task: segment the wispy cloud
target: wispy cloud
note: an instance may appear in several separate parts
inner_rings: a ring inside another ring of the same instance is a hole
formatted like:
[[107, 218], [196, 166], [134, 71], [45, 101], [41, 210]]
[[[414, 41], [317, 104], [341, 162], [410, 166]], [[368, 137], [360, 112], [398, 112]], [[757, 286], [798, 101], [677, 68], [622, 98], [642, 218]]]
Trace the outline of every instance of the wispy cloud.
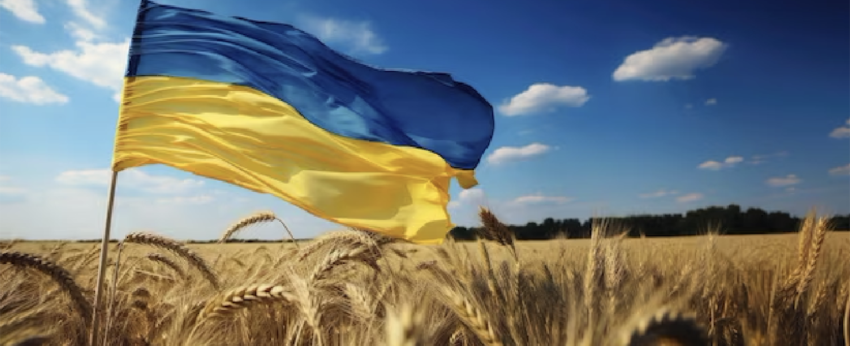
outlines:
[[770, 186], [777, 187], [782, 187], [794, 185], [799, 184], [802, 180], [794, 174], [790, 174], [784, 177], [774, 177], [767, 179], [766, 184]]
[[706, 99], [705, 104], [707, 106], [712, 106], [717, 104], [717, 100], [715, 98], [711, 98], [707, 100]]
[[712, 160], [706, 161], [697, 166], [699, 169], [708, 170], [712, 170], [717, 171], [726, 168], [730, 168], [744, 161], [743, 157], [739, 156], [730, 156], [721, 162], [716, 161]]
[[528, 195], [517, 197], [512, 201], [516, 204], [528, 205], [530, 204], [553, 203], [561, 204], [570, 202], [576, 199], [564, 196], [547, 196], [540, 193]]
[[703, 199], [704, 195], [701, 193], [689, 193], [678, 197], [676, 200], [680, 203], [686, 203], [698, 201]]
[[850, 175], [850, 164], [833, 168], [828, 171], [829, 174], [835, 176]]
[[38, 8], [34, 0], [0, 0], [0, 8], [6, 9], [19, 19], [28, 22], [38, 24], [44, 24], [46, 21], [44, 17], [38, 12]]
[[389, 48], [373, 29], [371, 23], [367, 21], [355, 21], [332, 18], [327, 18], [312, 16], [305, 16], [300, 19], [302, 29], [314, 35], [328, 45], [340, 47], [351, 55], [364, 54], [376, 55], [385, 53]]
[[533, 143], [528, 145], [520, 147], [516, 147], [506, 146], [498, 148], [489, 155], [487, 159], [490, 164], [500, 164], [508, 162], [517, 161], [541, 155], [551, 150], [551, 147], [547, 145], [539, 143]]
[[63, 104], [68, 102], [69, 98], [53, 89], [38, 77], [34, 76], [28, 76], [18, 79], [14, 76], [2, 73], [0, 73], [0, 97], [10, 99], [14, 101], [39, 105], [52, 104]]
[[553, 111], [557, 106], [580, 107], [586, 103], [590, 97], [584, 88], [577, 86], [558, 86], [547, 83], [537, 83], [530, 86], [524, 91], [514, 96], [507, 102], [500, 106], [500, 111], [507, 116], [525, 115], [543, 111]]
[[672, 79], [684, 80], [693, 78], [696, 70], [710, 67], [716, 64], [720, 57], [727, 48], [726, 44], [714, 38], [681, 37], [675, 38], [671, 37], [663, 40], [650, 49], [636, 52], [626, 57], [624, 61], [613, 73], [613, 80], [618, 81], [638, 80], [647, 81], [668, 81]]
[[850, 138], [850, 118], [846, 121], [844, 126], [840, 126], [832, 130], [829, 135], [830, 137], [838, 139], [845, 138]]
[[[121, 187], [139, 190], [149, 193], [160, 194], [174, 194], [183, 193], [192, 189], [198, 188], [204, 185], [204, 181], [195, 179], [180, 179], [168, 176], [152, 175], [138, 169], [132, 169], [122, 172], [121, 179]], [[61, 184], [71, 186], [105, 186], [109, 184], [112, 171], [108, 169], [96, 169], [94, 170], [73, 170], [63, 172], [56, 177], [55, 181]]]
[[654, 198], [658, 198], [667, 196], [671, 195], [675, 195], [679, 193], [677, 190], [673, 190], [661, 189], [653, 192], [640, 194], [639, 197], [645, 199]]

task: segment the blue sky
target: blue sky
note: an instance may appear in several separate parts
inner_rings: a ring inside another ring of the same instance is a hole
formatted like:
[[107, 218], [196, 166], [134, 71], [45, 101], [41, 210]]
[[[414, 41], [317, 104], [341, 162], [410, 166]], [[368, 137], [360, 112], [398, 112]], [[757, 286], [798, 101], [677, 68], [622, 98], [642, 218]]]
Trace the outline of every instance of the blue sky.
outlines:
[[[457, 2], [194, 0], [163, 0], [159, 2], [261, 20], [290, 23], [314, 34], [334, 48], [377, 66], [446, 72], [478, 89], [496, 108], [496, 134], [478, 170], [479, 187], [464, 191], [454, 184], [450, 209], [454, 223], [474, 226], [477, 205], [487, 205], [507, 222], [520, 223], [555, 218], [678, 212], [709, 205], [737, 204], [801, 214], [813, 206], [830, 213], [850, 212], [850, 53], [846, 2], [835, 1], [806, 4], [762, 0], [744, 3], [729, 0], [684, 3], [668, 0], [627, 1], [521, 2], [509, 1]], [[120, 90], [137, 2], [113, 0], [0, 0], [0, 238], [63, 239], [99, 238], [103, 227], [111, 153], [118, 107], [115, 96]], [[268, 209], [278, 214], [298, 237], [311, 237], [340, 226], [321, 220], [270, 195], [262, 195], [162, 166], [149, 166], [120, 173], [113, 232], [115, 238], [136, 230], [150, 230], [180, 238], [216, 238], [231, 222], [254, 211]], [[283, 231], [273, 224], [249, 229], [244, 237], [279, 238]]]

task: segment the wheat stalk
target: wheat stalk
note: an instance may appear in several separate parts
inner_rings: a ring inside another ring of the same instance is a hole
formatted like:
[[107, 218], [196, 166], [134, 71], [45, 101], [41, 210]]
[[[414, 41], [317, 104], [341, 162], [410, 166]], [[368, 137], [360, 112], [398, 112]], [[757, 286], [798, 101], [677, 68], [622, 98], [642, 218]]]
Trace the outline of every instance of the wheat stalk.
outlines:
[[124, 240], [126, 242], [144, 244], [162, 248], [170, 251], [185, 259], [201, 273], [212, 285], [216, 290], [220, 290], [220, 284], [217, 276], [202, 258], [179, 242], [163, 236], [146, 232], [135, 232], [127, 235]]
[[157, 253], [150, 253], [146, 255], [147, 260], [148, 259], [155, 262], [161, 263], [168, 267], [172, 270], [177, 273], [177, 274], [181, 279], [185, 279], [187, 276], [185, 272], [177, 263], [173, 261], [169, 258], [161, 254]]
[[243, 229], [253, 225], [266, 222], [277, 221], [283, 226], [296, 248], [299, 246], [294, 236], [286, 224], [271, 211], [260, 211], [243, 218], [233, 224], [224, 231], [218, 241], [218, 243], [225, 243], [237, 233]]
[[32, 268], [46, 275], [52, 279], [69, 295], [76, 306], [78, 314], [82, 317], [88, 326], [91, 322], [91, 306], [87, 299], [83, 295], [82, 290], [72, 277], [68, 271], [54, 263], [36, 255], [18, 252], [0, 252], [0, 263], [20, 267]]

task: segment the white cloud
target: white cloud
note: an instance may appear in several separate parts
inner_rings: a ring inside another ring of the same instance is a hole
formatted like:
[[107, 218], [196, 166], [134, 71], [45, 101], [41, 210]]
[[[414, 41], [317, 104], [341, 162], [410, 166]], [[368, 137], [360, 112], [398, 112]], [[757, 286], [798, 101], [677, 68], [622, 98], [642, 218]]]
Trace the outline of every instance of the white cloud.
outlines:
[[670, 195], [675, 195], [679, 193], [677, 190], [673, 190], [661, 189], [656, 191], [648, 193], [640, 194], [639, 197], [644, 199], [651, 198], [657, 198], [664, 197]]
[[708, 37], [701, 38], [691, 37], [683, 37], [675, 38], [671, 37], [663, 40], [655, 45], [652, 49], [635, 52], [624, 59], [623, 63], [613, 72], [613, 79], [617, 81], [637, 80], [650, 81], [668, 81], [672, 79], [692, 79], [696, 70], [710, 67], [715, 64], [728, 46], [717, 39]]
[[[117, 186], [119, 189], [128, 188], [135, 189], [150, 193], [163, 194], [179, 194], [204, 186], [204, 181], [196, 179], [180, 179], [168, 176], [164, 176], [152, 175], [138, 169], [131, 169], [120, 172], [117, 179]], [[96, 170], [81, 170], [65, 171], [56, 177], [55, 181], [61, 184], [71, 186], [106, 186], [109, 184], [112, 172], [108, 169], [98, 169]]]
[[86, 41], [84, 42], [92, 41], [98, 37], [99, 37], [95, 32], [75, 22], [69, 22], [64, 25], [65, 29], [71, 36], [80, 41]]
[[117, 91], [123, 87], [123, 78], [127, 61], [130, 41], [126, 38], [122, 43], [97, 43], [82, 41], [76, 41], [77, 51], [65, 50], [47, 54], [34, 51], [27, 46], [15, 45], [11, 47], [23, 60], [28, 65], [40, 67], [47, 66], [87, 82]]
[[539, 143], [534, 143], [521, 147], [514, 147], [506, 146], [498, 148], [489, 155], [487, 159], [490, 164], [499, 164], [512, 161], [516, 161], [532, 157], [541, 155], [551, 150], [551, 147], [547, 145]]
[[563, 196], [545, 196], [539, 193], [538, 194], [528, 195], [518, 197], [512, 201], [515, 202], [513, 203], [526, 205], [527, 204], [553, 203], [558, 203], [558, 204], [570, 202], [574, 200], [574, 198], [567, 197]]
[[803, 181], [793, 174], [790, 174], [784, 177], [775, 177], [769, 178], [765, 183], [769, 185], [775, 187], [781, 187], [795, 185]]
[[22, 59], [25, 64], [38, 67], [48, 67], [76, 78], [113, 91], [113, 95], [121, 90], [123, 85], [123, 78], [128, 57], [130, 42], [129, 37], [119, 42], [109, 42], [101, 40], [102, 34], [107, 33], [108, 24], [104, 18], [94, 13], [86, 0], [64, 0], [78, 20], [71, 21], [64, 24], [65, 31], [74, 39], [74, 48], [61, 50], [48, 53], [35, 51], [28, 46], [19, 44], [11, 46], [12, 50]]
[[829, 134], [830, 137], [839, 139], [842, 138], [850, 138], [850, 119], [848, 119], [845, 123], [846, 126], [842, 126], [838, 127], [831, 131], [830, 136]]
[[850, 175], [850, 164], [833, 168], [828, 171], [830, 175], [838, 176], [843, 175]]
[[7, 98], [19, 102], [41, 105], [53, 103], [63, 104], [68, 102], [68, 97], [54, 90], [38, 77], [34, 76], [28, 76], [18, 79], [14, 76], [2, 73], [0, 73], [0, 97]]
[[500, 111], [507, 116], [512, 116], [528, 114], [538, 112], [544, 110], [552, 110], [558, 106], [580, 107], [589, 100], [590, 97], [584, 88], [575, 86], [558, 86], [547, 83], [535, 83], [521, 93], [513, 97], [506, 103], [500, 106]]
[[301, 28], [306, 31], [311, 33], [328, 45], [340, 45], [353, 54], [381, 54], [387, 51], [388, 47], [378, 35], [373, 30], [369, 21], [350, 21], [331, 18], [305, 17], [301, 19], [302, 23]]
[[698, 201], [703, 199], [704, 195], [700, 193], [689, 193], [684, 195], [680, 196], [676, 199], [679, 203], [686, 203]]
[[709, 106], [718, 104], [717, 103], [717, 101], [715, 98], [711, 98], [705, 101], [705, 105]]
[[743, 157], [739, 156], [729, 156], [722, 162], [712, 160], [706, 161], [697, 166], [699, 169], [710, 170], [715, 170], [713, 171], [719, 170], [725, 168], [730, 168], [744, 161]]
[[73, 13], [78, 17], [94, 27], [98, 29], [102, 29], [106, 27], [107, 23], [104, 19], [92, 13], [89, 8], [86, 0], [67, 0], [67, 5], [71, 8]]
[[731, 157], [727, 157], [724, 161], [725, 164], [729, 165], [733, 165], [739, 163], [743, 161], [743, 158], [740, 156], [729, 156]]
[[36, 3], [32, 0], [0, 0], [0, 7], [4, 8], [20, 19], [24, 21], [39, 24], [45, 24], [45, 19], [38, 11]]
[[448, 208], [457, 208], [463, 205], [480, 205], [484, 204], [485, 200], [485, 196], [484, 191], [480, 188], [473, 188], [469, 189], [466, 189], [459, 192], [457, 200], [449, 202]]
[[691, 104], [686, 104], [685, 107], [685, 109], [692, 109], [693, 107], [693, 105]]

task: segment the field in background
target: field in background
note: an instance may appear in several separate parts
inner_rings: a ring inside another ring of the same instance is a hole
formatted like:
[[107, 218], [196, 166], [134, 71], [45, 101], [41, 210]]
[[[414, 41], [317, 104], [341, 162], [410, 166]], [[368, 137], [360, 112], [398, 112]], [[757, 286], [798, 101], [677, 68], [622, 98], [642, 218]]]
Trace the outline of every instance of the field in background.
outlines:
[[[101, 324], [99, 338], [109, 345], [661, 345], [662, 340], [674, 341], [666, 345], [845, 345], [850, 293], [850, 233], [827, 232], [827, 224], [810, 215], [799, 234], [625, 239], [617, 237], [618, 231], [602, 224], [594, 229], [594, 239], [513, 242], [492, 214], [482, 214], [487, 241], [425, 246], [398, 243], [376, 235], [352, 230], [328, 234], [313, 241], [293, 243], [184, 244], [156, 235], [137, 234], [128, 238], [121, 253], [117, 276], [114, 270], [118, 245], [111, 243], [107, 286], [117, 279], [117, 289], [105, 296], [109, 309]], [[99, 243], [19, 242], [5, 245], [0, 263], [0, 345], [39, 336], [53, 344], [75, 345], [86, 341], [96, 276]]]

